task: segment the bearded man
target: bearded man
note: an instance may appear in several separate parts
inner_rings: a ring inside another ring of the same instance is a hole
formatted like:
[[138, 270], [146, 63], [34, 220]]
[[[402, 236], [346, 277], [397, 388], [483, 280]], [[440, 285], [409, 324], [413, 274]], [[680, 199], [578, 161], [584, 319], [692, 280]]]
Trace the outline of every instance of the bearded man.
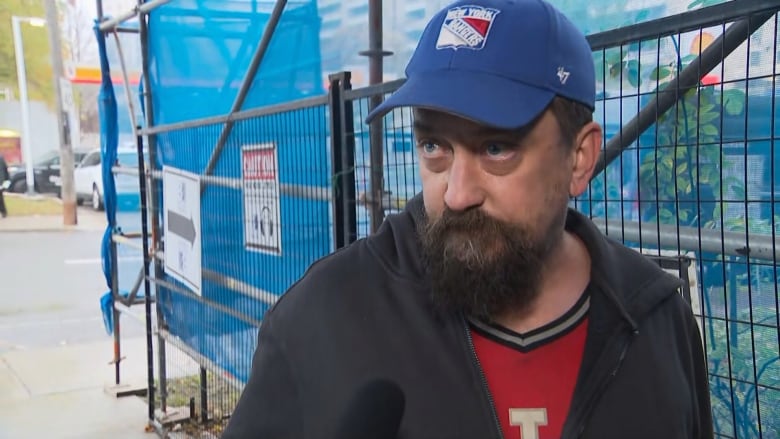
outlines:
[[369, 116], [369, 121], [397, 107], [411, 107], [423, 190], [401, 213], [389, 216], [378, 232], [316, 262], [263, 319], [251, 375], [223, 438], [443, 438], [487, 439], [588, 438], [707, 438], [713, 436], [706, 366], [699, 331], [690, 307], [677, 291], [682, 282], [632, 250], [604, 237], [589, 219], [568, 207], [568, 201], [586, 191], [602, 144], [602, 128], [591, 119], [595, 101], [594, 65], [587, 40], [565, 16], [543, 0], [466, 0], [448, 6], [432, 17], [407, 68], [405, 84]]

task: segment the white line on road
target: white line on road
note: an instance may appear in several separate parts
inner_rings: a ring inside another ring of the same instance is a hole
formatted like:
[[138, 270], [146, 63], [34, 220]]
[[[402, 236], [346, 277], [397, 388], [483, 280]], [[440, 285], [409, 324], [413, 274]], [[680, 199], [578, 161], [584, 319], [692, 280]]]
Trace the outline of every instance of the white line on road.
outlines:
[[67, 265], [82, 265], [95, 264], [99, 264], [103, 261], [102, 260], [101, 258], [86, 258], [82, 259], [67, 259], [63, 261]]
[[28, 322], [8, 324], [0, 324], [0, 329], [20, 328], [27, 327], [33, 327], [50, 326], [68, 324], [74, 324], [86, 322], [90, 322], [102, 320], [102, 317], [89, 317], [85, 318], [74, 318], [68, 319], [48, 320]]
[[[81, 265], [102, 264], [102, 258], [84, 258], [82, 259], [67, 259], [63, 261], [67, 265]], [[141, 261], [144, 259], [139, 256], [132, 256], [130, 257], [120, 257], [118, 262], [131, 261]]]

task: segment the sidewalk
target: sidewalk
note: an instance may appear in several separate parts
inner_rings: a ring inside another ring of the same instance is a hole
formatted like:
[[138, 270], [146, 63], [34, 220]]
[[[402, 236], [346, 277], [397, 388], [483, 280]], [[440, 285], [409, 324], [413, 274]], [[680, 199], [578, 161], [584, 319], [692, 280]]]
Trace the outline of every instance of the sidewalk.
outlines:
[[[11, 345], [0, 340], [0, 439], [33, 439], [44, 438], [69, 439], [158, 439], [157, 433], [145, 431], [148, 424], [148, 406], [142, 398], [135, 396], [117, 396], [113, 393], [115, 368], [110, 362], [113, 356], [113, 338], [108, 336], [98, 341], [50, 347], [28, 348]], [[62, 233], [104, 231], [106, 226], [105, 212], [97, 212], [85, 207], [78, 207], [78, 225], [64, 226], [62, 214], [9, 216], [0, 220], [0, 235], [33, 232]], [[146, 387], [147, 374], [145, 337], [122, 337], [121, 386], [140, 388]]]
[[[155, 439], [158, 435], [146, 432], [148, 408], [144, 400], [136, 396], [117, 397], [105, 390], [114, 386], [114, 366], [108, 364], [112, 356], [112, 338], [98, 342], [37, 349], [4, 351], [0, 345], [0, 439], [35, 439], [39, 438], [86, 439]], [[145, 342], [143, 337], [122, 340], [123, 355], [127, 359], [122, 363], [121, 376], [124, 384], [132, 385], [146, 383]]]

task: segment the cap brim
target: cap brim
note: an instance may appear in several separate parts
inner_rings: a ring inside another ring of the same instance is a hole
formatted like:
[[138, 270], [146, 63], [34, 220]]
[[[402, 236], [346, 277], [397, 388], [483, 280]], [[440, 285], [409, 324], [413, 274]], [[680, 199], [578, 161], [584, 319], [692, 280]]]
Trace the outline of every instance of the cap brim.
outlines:
[[519, 82], [479, 72], [447, 70], [414, 74], [394, 93], [367, 116], [366, 123], [384, 115], [396, 107], [418, 107], [450, 113], [486, 125], [506, 129], [514, 129], [524, 126], [535, 119], [549, 104], [555, 96], [554, 92]]

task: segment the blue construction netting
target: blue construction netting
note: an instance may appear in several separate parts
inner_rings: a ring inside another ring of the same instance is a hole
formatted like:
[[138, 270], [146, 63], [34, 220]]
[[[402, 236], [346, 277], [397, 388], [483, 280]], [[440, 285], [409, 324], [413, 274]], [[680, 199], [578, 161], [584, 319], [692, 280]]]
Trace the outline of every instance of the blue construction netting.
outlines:
[[[229, 113], [268, 23], [274, 2], [219, 1], [215, 2], [176, 2], [153, 10], [149, 19], [150, 80], [154, 122], [156, 126]], [[330, 205], [327, 201], [307, 199], [282, 193], [280, 203], [285, 225], [275, 224], [281, 233], [281, 254], [273, 254], [248, 250], [243, 241], [246, 219], [243, 212], [243, 190], [205, 183], [200, 202], [202, 271], [231, 278], [273, 295], [281, 295], [303, 272], [313, 259], [330, 251]], [[212, 275], [202, 279], [202, 295], [210, 304], [168, 288], [159, 287], [157, 299], [167, 330], [201, 355], [242, 381], [248, 378], [248, 367], [257, 329], [254, 325], [217, 309], [213, 304], [221, 305], [260, 321], [271, 301], [250, 297], [226, 286]], [[296, 112], [237, 123], [215, 163], [212, 176], [240, 181], [242, 177], [242, 152], [246, 146], [274, 143], [278, 152], [279, 185], [329, 188], [329, 154], [325, 127], [301, 139], [300, 126], [310, 119], [325, 120], [326, 108], [320, 107], [304, 112]], [[319, 19], [315, 1], [288, 2], [242, 107], [253, 108], [322, 94], [319, 42]], [[220, 136], [222, 124], [215, 124], [157, 134], [157, 170], [170, 167], [200, 175], [204, 173]], [[160, 213], [164, 207], [162, 183], [156, 185]], [[180, 287], [185, 285], [167, 274], [164, 280]]]
[[[99, 194], [107, 220], [107, 226], [101, 242], [101, 255], [103, 270], [108, 290], [100, 299], [100, 305], [106, 330], [110, 334], [113, 330], [113, 315], [112, 311], [114, 300], [111, 291], [113, 287], [123, 298], [129, 295], [140, 271], [142, 255], [136, 248], [117, 245], [117, 259], [111, 258], [111, 242], [113, 233], [140, 232], [138, 178], [130, 175], [115, 175], [111, 168], [117, 164], [128, 167], [137, 167], [134, 126], [143, 124], [140, 102], [140, 90], [125, 87], [124, 77], [118, 67], [123, 63], [133, 72], [141, 71], [138, 57], [120, 58], [126, 53], [136, 53], [137, 41], [124, 35], [107, 35], [99, 31], [96, 23], [94, 29], [96, 35], [101, 74], [101, 81], [98, 102], [100, 122], [100, 142], [103, 192]], [[123, 26], [137, 29], [138, 21], [129, 21]], [[117, 272], [117, 285], [113, 285], [112, 272], [115, 268]], [[136, 297], [144, 297], [143, 288], [136, 291]]]
[[[271, 1], [177, 1], [153, 10], [149, 22], [150, 31], [149, 40], [154, 121], [159, 125], [225, 114], [229, 112], [268, 22], [275, 2]], [[249, 108], [293, 100], [323, 93], [320, 59], [319, 34], [319, 19], [315, 1], [288, 1], [264, 58], [243, 106]], [[201, 170], [205, 162], [193, 162], [189, 165]]]
[[97, 29], [97, 23], [95, 29], [99, 52], [102, 77], [99, 99], [99, 108], [101, 133], [100, 141], [105, 213], [107, 218], [107, 227], [101, 243], [101, 255], [103, 270], [108, 290], [101, 298], [100, 302], [106, 329], [110, 334], [113, 329], [113, 310], [114, 300], [112, 294], [113, 283], [112, 276], [112, 264], [117, 263], [110, 255], [110, 242], [116, 226], [116, 209], [115, 205], [116, 193], [110, 165], [115, 160], [118, 141], [118, 118], [116, 97], [111, 79], [110, 68], [108, 60], [105, 35]]

